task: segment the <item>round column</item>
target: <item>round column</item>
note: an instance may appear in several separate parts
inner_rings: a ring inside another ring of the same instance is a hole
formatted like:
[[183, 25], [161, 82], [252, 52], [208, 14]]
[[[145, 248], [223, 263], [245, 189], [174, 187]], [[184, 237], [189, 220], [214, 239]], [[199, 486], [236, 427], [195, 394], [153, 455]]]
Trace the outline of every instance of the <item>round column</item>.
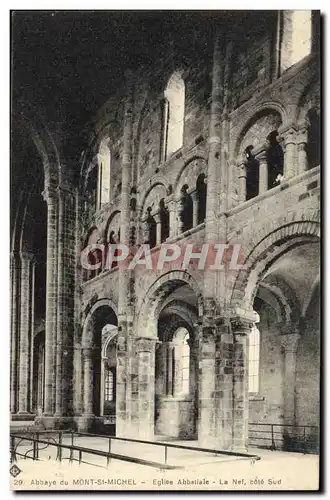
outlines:
[[266, 151], [264, 150], [257, 155], [256, 158], [259, 162], [259, 194], [261, 194], [267, 191], [268, 189], [268, 166], [266, 154]]
[[20, 324], [19, 360], [19, 390], [18, 413], [27, 413], [29, 409], [30, 373], [29, 370], [30, 363], [31, 343], [31, 312], [32, 284], [31, 267], [33, 258], [33, 254], [29, 252], [23, 252], [20, 254], [21, 260], [21, 295]]
[[52, 416], [55, 409], [55, 353], [56, 331], [57, 301], [57, 206], [58, 202], [57, 198], [57, 194], [55, 190], [48, 188], [42, 193], [46, 201], [48, 210], [47, 217], [47, 259], [46, 282], [46, 319], [45, 324], [46, 328], [45, 343], [45, 393], [44, 416]]
[[19, 282], [19, 257], [12, 251], [10, 265], [11, 263], [11, 354], [10, 377], [10, 409], [11, 413], [15, 413], [17, 410], [18, 383], [17, 362], [19, 342], [18, 335], [19, 335], [18, 328], [19, 324], [18, 317]]
[[84, 394], [83, 417], [90, 417], [94, 416], [93, 405], [93, 347], [86, 347], [82, 349], [83, 359], [83, 365], [84, 387]]

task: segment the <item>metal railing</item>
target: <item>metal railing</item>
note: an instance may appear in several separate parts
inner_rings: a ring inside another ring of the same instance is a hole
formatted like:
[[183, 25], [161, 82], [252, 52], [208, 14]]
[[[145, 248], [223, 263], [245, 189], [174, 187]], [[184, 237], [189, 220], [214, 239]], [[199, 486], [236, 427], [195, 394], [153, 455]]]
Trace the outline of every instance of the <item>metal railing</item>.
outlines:
[[317, 426], [303, 425], [292, 425], [268, 423], [249, 423], [249, 446], [251, 446], [273, 450], [292, 451], [307, 453], [319, 453], [319, 431]]
[[[243, 459], [248, 459], [253, 462], [261, 459], [258, 455], [246, 453], [239, 453], [223, 450], [204, 448], [167, 443], [104, 435], [69, 431], [39, 431], [26, 435], [15, 433], [10, 433], [11, 445], [11, 462], [16, 461], [18, 456], [35, 460], [40, 460], [39, 452], [47, 447], [57, 447], [56, 460], [62, 461], [67, 458], [70, 462], [75, 461], [96, 465], [90, 462], [83, 461], [83, 454], [92, 455], [106, 458], [106, 464], [109, 465], [111, 459], [129, 462], [161, 469], [184, 469], [183, 465], [173, 465], [169, 464], [169, 449], [177, 449], [193, 451], [203, 453], [209, 453], [215, 456], [223, 455]], [[111, 452], [113, 441], [144, 444], [164, 448], [163, 458], [163, 462], [157, 462], [131, 456]], [[108, 443], [108, 451], [85, 447], [74, 443], [76, 437], [89, 437], [107, 439]], [[32, 448], [24, 453], [19, 453], [18, 448], [23, 442], [32, 443]], [[70, 436], [70, 444], [63, 444], [63, 436]], [[63, 457], [62, 450], [69, 450], [69, 457]], [[78, 452], [78, 458], [74, 457], [74, 452]], [[39, 448], [39, 444], [47, 446]]]

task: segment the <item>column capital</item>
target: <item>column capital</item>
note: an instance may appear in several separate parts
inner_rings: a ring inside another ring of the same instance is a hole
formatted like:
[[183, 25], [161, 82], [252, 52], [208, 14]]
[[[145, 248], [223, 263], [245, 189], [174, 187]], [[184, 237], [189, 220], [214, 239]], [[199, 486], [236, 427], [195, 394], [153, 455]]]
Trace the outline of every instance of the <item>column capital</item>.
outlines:
[[283, 138], [284, 145], [286, 146], [289, 144], [295, 144], [296, 142], [297, 132], [295, 128], [291, 127], [287, 129], [282, 133], [281, 134], [281, 138]]
[[230, 318], [231, 331], [233, 335], [240, 335], [244, 336], [249, 335], [254, 323], [252, 322], [250, 318], [239, 316], [234, 317]]
[[19, 255], [22, 262], [23, 261], [31, 262], [31, 263], [36, 260], [34, 253], [29, 251], [21, 251]]
[[190, 193], [191, 199], [192, 197], [193, 202], [196, 201], [197, 201], [197, 193], [196, 189], [195, 189], [191, 191]]
[[140, 337], [138, 338], [137, 339], [137, 352], [151, 352], [156, 343], [159, 341], [158, 337]]
[[299, 333], [290, 333], [285, 335], [281, 335], [281, 345], [284, 349], [286, 353], [296, 353], [297, 351], [300, 335]]
[[258, 150], [255, 154], [255, 158], [260, 162], [263, 163], [267, 161], [267, 150], [268, 146], [267, 145], [263, 145], [262, 149]]
[[245, 151], [244, 151], [240, 153], [239, 153], [236, 160], [235, 165], [236, 163], [236, 167], [244, 169], [246, 168], [246, 165], [247, 159]]
[[161, 219], [159, 209], [158, 211], [154, 213], [153, 217], [156, 223], [156, 224], [160, 224], [161, 223]]
[[82, 352], [83, 358], [91, 358], [93, 354], [94, 350], [95, 352], [95, 347], [93, 346], [86, 346], [81, 348]]

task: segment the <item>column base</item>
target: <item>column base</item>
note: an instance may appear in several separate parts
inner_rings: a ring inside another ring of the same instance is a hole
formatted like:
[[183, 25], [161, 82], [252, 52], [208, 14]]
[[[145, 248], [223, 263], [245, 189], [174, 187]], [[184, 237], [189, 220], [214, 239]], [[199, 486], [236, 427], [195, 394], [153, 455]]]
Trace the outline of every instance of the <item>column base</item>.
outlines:
[[11, 416], [11, 420], [14, 421], [30, 421], [35, 419], [36, 415], [35, 413], [31, 413], [27, 412], [23, 412], [12, 413]]

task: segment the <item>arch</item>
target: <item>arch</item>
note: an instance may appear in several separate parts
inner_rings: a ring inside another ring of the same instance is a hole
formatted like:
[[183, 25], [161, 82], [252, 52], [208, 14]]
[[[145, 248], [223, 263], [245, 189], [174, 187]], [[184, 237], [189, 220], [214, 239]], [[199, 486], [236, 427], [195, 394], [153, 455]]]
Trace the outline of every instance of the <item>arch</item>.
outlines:
[[268, 101], [261, 104], [253, 109], [249, 112], [247, 117], [235, 135], [234, 142], [235, 146], [234, 147], [233, 152], [235, 159], [239, 154], [242, 149], [243, 140], [247, 132], [254, 124], [260, 117], [265, 116], [272, 113], [276, 113], [280, 118], [281, 122], [278, 126], [282, 125], [284, 127], [287, 125], [288, 121], [287, 111], [282, 103], [278, 101]]
[[61, 183], [62, 179], [62, 171], [61, 167], [60, 156], [54, 140], [48, 128], [40, 115], [31, 104], [23, 100], [19, 100], [17, 104], [17, 109], [19, 113], [19, 119], [25, 127], [29, 136], [30, 136], [37, 149], [37, 150], [41, 157], [44, 170], [44, 180], [45, 188], [50, 187], [55, 187]]
[[102, 358], [106, 358], [106, 355], [109, 344], [115, 340], [118, 335], [118, 331], [117, 327], [114, 326], [114, 328], [112, 332], [108, 334], [104, 343], [102, 347], [102, 351], [101, 356]]
[[[153, 184], [145, 191], [143, 195], [139, 204], [139, 208], [141, 215], [145, 211], [146, 207], [150, 206], [153, 202], [157, 207], [161, 199], [167, 197], [169, 191], [166, 179], [161, 176], [157, 176], [154, 180]], [[151, 194], [154, 190], [154, 194], [155, 200], [153, 200]], [[157, 193], [158, 190], [158, 195]]]
[[159, 311], [162, 299], [182, 284], [189, 285], [195, 294], [198, 306], [198, 316], [200, 317], [203, 312], [203, 296], [197, 281], [187, 272], [183, 270], [172, 270], [159, 277], [149, 288], [144, 297], [138, 312], [137, 314], [139, 331], [148, 337], [148, 331], [147, 324], [155, 320], [155, 317]]
[[194, 186], [199, 175], [204, 174], [207, 178], [207, 164], [206, 160], [203, 155], [197, 154], [192, 154], [183, 164], [179, 170], [174, 183], [174, 191], [178, 196], [182, 185], [191, 183], [189, 187]]
[[[116, 305], [111, 299], [107, 298], [97, 300], [92, 306], [85, 315], [85, 318], [83, 322], [82, 335], [82, 347], [89, 347], [94, 339], [89, 335], [89, 331], [92, 325], [92, 320], [94, 316], [96, 311], [103, 307], [107, 307], [111, 309], [114, 313], [117, 319], [118, 315], [118, 310]], [[87, 307], [85, 310], [86, 311]]]
[[110, 242], [110, 231], [114, 231], [118, 234], [120, 230], [120, 217], [121, 211], [119, 210], [114, 210], [111, 214], [106, 223], [104, 232], [104, 236], [107, 242]]
[[244, 266], [238, 273], [232, 293], [231, 300], [232, 308], [242, 307], [251, 312], [253, 303], [259, 284], [268, 268], [282, 255], [294, 247], [310, 242], [312, 243], [319, 242], [320, 224], [317, 220], [307, 220], [303, 221], [299, 220], [279, 227], [259, 240], [257, 244], [250, 249], [244, 262]]

